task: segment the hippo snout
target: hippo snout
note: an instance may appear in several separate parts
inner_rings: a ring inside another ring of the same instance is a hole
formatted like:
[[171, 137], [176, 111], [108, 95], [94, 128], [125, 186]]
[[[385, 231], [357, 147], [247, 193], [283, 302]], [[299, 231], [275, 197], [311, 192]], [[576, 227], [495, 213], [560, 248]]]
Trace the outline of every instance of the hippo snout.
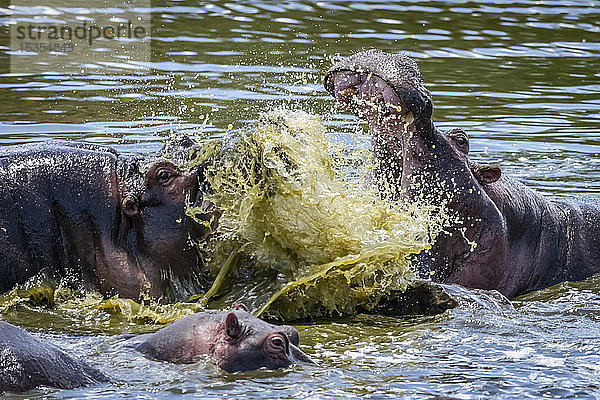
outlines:
[[300, 362], [306, 363], [314, 365], [318, 364], [308, 355], [303, 352], [296, 346], [292, 344], [291, 343], [289, 347], [290, 349], [290, 355], [293, 363]]
[[[415, 62], [410, 58], [400, 54], [390, 54], [375, 49], [360, 52], [342, 59], [327, 72], [324, 81], [324, 88], [341, 104], [360, 117], [365, 119], [371, 123], [375, 122], [388, 124], [393, 123], [399, 116], [403, 116], [410, 112], [417, 119], [425, 120], [431, 116], [432, 108], [431, 95], [422, 82], [420, 72]], [[382, 122], [381, 117], [387, 117]]]

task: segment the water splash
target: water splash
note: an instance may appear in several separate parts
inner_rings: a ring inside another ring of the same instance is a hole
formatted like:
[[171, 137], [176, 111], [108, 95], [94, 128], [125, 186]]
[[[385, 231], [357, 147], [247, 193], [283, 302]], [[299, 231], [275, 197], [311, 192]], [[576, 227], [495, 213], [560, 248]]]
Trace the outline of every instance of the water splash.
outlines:
[[[253, 127], [233, 133], [225, 139], [198, 146], [192, 165], [201, 165], [211, 190], [206, 196], [221, 212], [219, 224], [212, 241], [204, 246], [212, 256], [210, 264], [222, 287], [213, 287], [211, 294], [220, 294], [210, 306], [232, 306], [234, 301], [243, 301], [257, 314], [288, 320], [350, 314], [359, 309], [369, 309], [375, 306], [380, 298], [391, 290], [404, 290], [413, 277], [408, 257], [427, 249], [443, 225], [443, 217], [435, 207], [392, 203], [382, 200], [375, 189], [354, 183], [343, 174], [343, 166], [336, 165], [335, 152], [327, 138], [325, 127], [319, 117], [300, 111], [280, 109], [263, 113]], [[228, 272], [229, 278], [226, 283], [222, 267], [232, 254], [237, 254], [237, 265]], [[190, 208], [188, 215], [200, 215], [208, 211], [202, 208]]]

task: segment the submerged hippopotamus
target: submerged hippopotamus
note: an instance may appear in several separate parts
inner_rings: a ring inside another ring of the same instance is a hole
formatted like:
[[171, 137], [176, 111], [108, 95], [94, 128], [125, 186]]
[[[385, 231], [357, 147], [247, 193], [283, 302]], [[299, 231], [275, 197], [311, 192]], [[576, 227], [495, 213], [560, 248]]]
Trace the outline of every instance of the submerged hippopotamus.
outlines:
[[56, 346], [35, 337], [24, 330], [0, 320], [0, 394], [4, 392], [24, 392], [40, 386], [48, 386], [63, 389], [69, 389], [109, 381], [109, 378], [99, 371], [86, 363], [70, 356]]
[[175, 159], [181, 159], [194, 144], [188, 137], [178, 137], [167, 144], [159, 157], [145, 165], [140, 158], [120, 155], [109, 147], [68, 142], [46, 143], [0, 148], [0, 292], [4, 292], [41, 272], [54, 277], [67, 277], [89, 289], [97, 290], [106, 295], [116, 295], [136, 299], [143, 293], [155, 297], [173, 295], [173, 286], [181, 287], [196, 281], [202, 266], [201, 255], [191, 241], [202, 241], [209, 233], [214, 216], [207, 212], [205, 224], [195, 222], [185, 214], [187, 202], [197, 205], [202, 203], [201, 172], [199, 168], [187, 170], [164, 156], [171, 153]]
[[[240, 305], [234, 311], [228, 312], [212, 310], [191, 315], [152, 334], [139, 335], [129, 339], [128, 344], [144, 354], [155, 359], [175, 363], [193, 363], [207, 356], [213, 358], [221, 368], [229, 372], [254, 370], [260, 368], [275, 369], [287, 367], [297, 362], [315, 364], [313, 360], [299, 349], [299, 332], [291, 326], [278, 326], [267, 323], [249, 314], [244, 306]], [[56, 346], [35, 337], [26, 331], [4, 321], [0, 321], [0, 395], [4, 392], [25, 392], [40, 386], [47, 386], [62, 389], [68, 389], [112, 381], [105, 374], [81, 360], [72, 357]]]
[[469, 142], [467, 134], [460, 128], [441, 133], [432, 122], [433, 106], [431, 95], [422, 82], [416, 63], [407, 57], [369, 49], [344, 59], [329, 70], [324, 81], [325, 87], [336, 99], [368, 122], [371, 133], [378, 180], [384, 195], [399, 201], [422, 201], [428, 204], [442, 205], [453, 218], [452, 225], [436, 238], [431, 250], [417, 256], [414, 263], [425, 274], [433, 273], [433, 279], [445, 283], [456, 283], [470, 288], [496, 289], [509, 298], [568, 280], [582, 280], [600, 272], [600, 204], [597, 199], [555, 199], [541, 195], [513, 179], [502, 175], [499, 166], [476, 164], [468, 160]]
[[287, 367], [299, 361], [314, 364], [313, 360], [299, 349], [299, 336], [297, 330], [290, 326], [276, 326], [263, 321], [248, 313], [245, 307], [241, 305], [231, 312], [209, 310], [189, 316], [152, 334], [141, 335], [132, 340], [139, 342], [135, 346], [137, 350], [155, 359], [175, 363], [193, 363], [207, 356], [215, 360], [221, 369], [231, 372], [253, 370], [261, 368], [274, 369]]

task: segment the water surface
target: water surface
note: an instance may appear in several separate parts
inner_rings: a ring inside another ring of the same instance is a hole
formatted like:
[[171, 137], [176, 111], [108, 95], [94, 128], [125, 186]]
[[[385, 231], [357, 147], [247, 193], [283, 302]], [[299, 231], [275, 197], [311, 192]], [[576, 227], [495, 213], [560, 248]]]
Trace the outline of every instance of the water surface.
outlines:
[[[331, 64], [330, 57], [372, 47], [392, 52], [404, 52], [416, 58], [435, 100], [435, 118], [441, 128], [462, 127], [471, 135], [471, 156], [475, 161], [500, 164], [504, 172], [549, 195], [599, 195], [600, 182], [600, 1], [539, 1], [292, 1], [152, 2], [153, 59], [140, 68], [115, 64], [91, 73], [68, 74], [60, 69], [32, 75], [5, 72], [0, 74], [0, 143], [7, 145], [55, 139], [63, 139], [108, 144], [126, 153], [144, 154], [156, 151], [171, 131], [196, 132], [209, 117], [204, 131], [219, 136], [256, 118], [260, 111], [285, 104], [323, 115], [333, 138], [351, 141], [364, 132], [364, 126], [334, 104], [321, 85], [322, 74]], [[597, 278], [581, 283], [566, 283], [517, 299], [514, 310], [497, 311], [463, 308], [435, 317], [392, 318], [361, 315], [348, 319], [299, 325], [304, 350], [321, 363], [319, 367], [297, 366], [285, 371], [228, 374], [217, 370], [210, 362], [178, 367], [150, 361], [127, 348], [119, 339], [109, 336], [119, 331], [142, 332], [158, 328], [143, 321], [119, 322], [106, 313], [84, 320], [75, 314], [57, 319], [54, 310], [24, 305], [16, 311], [23, 326], [87, 359], [114, 377], [118, 383], [69, 391], [42, 389], [15, 398], [145, 397], [164, 398], [187, 392], [205, 399], [226, 396], [298, 398], [383, 397], [425, 398], [433, 394], [460, 398], [598, 398], [600, 394], [600, 298]], [[0, 19], [5, 24], [11, 18], [46, 18], [49, 10], [32, 9], [11, 17], [1, 10]], [[55, 20], [71, 19], [79, 10], [68, 5], [50, 13]], [[5, 46], [0, 48], [1, 63], [9, 62]]]

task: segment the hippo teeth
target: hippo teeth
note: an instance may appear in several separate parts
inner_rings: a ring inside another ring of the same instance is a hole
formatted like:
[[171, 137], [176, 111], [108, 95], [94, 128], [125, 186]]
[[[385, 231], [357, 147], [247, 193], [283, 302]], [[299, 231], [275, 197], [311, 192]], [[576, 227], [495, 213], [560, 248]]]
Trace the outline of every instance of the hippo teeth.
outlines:
[[338, 94], [344, 97], [352, 97], [356, 95], [357, 93], [356, 89], [353, 87], [349, 87], [345, 89], [338, 92]]

